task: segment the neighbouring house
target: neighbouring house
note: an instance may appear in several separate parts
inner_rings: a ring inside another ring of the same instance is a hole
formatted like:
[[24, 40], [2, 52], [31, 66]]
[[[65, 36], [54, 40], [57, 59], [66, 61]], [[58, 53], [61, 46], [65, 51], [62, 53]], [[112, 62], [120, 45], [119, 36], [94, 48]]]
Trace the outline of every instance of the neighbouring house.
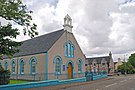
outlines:
[[101, 72], [107, 72], [109, 74], [113, 74], [114, 72], [114, 64], [112, 56], [112, 54], [110, 51], [109, 56], [95, 57], [90, 58], [86, 58], [86, 61], [87, 71], [92, 72], [98, 73]]
[[72, 20], [70, 16], [68, 15], [66, 15], [64, 19], [64, 26], [63, 24], [64, 29], [59, 30], [40, 36], [24, 41], [23, 40], [23, 44], [19, 47], [20, 52], [15, 54], [13, 58], [12, 59], [4, 58], [5, 59], [1, 61], [1, 63], [4, 68], [5, 69], [9, 69], [11, 72], [11, 79], [17, 79], [36, 80], [42, 80], [61, 79], [66, 79], [79, 78], [84, 77], [85, 67], [85, 56], [82, 51], [75, 38], [72, 31], [73, 26], [72, 25]]
[[118, 66], [122, 65], [124, 62], [120, 59], [122, 58], [118, 58], [118, 61], [116, 62], [114, 62], [114, 69], [116, 73], [118, 70]]

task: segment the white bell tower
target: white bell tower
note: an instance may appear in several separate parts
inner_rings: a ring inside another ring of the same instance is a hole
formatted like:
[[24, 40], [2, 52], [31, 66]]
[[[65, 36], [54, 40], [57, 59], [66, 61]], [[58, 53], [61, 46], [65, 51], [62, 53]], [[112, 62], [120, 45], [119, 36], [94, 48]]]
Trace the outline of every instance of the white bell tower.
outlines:
[[73, 28], [72, 24], [72, 20], [70, 16], [67, 14], [64, 19], [64, 26], [63, 24], [64, 30], [66, 30], [71, 33], [72, 33], [72, 28]]

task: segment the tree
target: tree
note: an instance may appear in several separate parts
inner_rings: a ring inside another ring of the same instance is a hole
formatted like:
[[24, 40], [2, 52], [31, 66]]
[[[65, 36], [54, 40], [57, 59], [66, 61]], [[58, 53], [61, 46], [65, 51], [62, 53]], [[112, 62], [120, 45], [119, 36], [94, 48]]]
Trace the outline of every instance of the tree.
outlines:
[[19, 51], [17, 48], [17, 47], [21, 45], [21, 42], [18, 42], [12, 39], [16, 39], [17, 35], [21, 34], [20, 33], [20, 30], [18, 28], [14, 28], [13, 25], [13, 23], [20, 25], [22, 28], [23, 26], [23, 34], [26, 35], [30, 36], [32, 39], [35, 35], [39, 35], [38, 34], [36, 31], [36, 26], [37, 28], [36, 24], [32, 23], [32, 19], [31, 15], [32, 11], [29, 11], [26, 6], [26, 5], [23, 4], [21, 0], [0, 0], [0, 17], [6, 20], [9, 23], [6, 25], [1, 25], [1, 20], [0, 23], [0, 58], [1, 60], [4, 55], [5, 55], [9, 57], [12, 57], [15, 53]]
[[126, 62], [125, 64], [125, 61], [122, 65], [118, 66], [118, 72], [122, 72], [120, 73], [124, 74], [125, 70], [127, 74], [131, 74], [135, 73], [135, 69], [134, 68], [131, 64], [130, 62]]
[[134, 68], [135, 68], [135, 52], [133, 55], [132, 53], [128, 60], [128, 63], [129, 61]]

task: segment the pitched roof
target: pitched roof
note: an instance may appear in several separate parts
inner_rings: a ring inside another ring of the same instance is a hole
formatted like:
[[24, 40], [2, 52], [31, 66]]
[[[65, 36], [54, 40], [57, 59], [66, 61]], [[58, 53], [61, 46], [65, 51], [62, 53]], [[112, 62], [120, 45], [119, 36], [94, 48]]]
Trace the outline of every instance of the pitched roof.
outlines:
[[104, 56], [102, 57], [98, 57], [86, 58], [88, 60], [89, 64], [92, 64], [93, 60], [96, 60], [99, 65], [103, 59], [108, 62], [107, 63], [111, 62], [110, 61], [110, 57], [108, 56]]
[[62, 29], [60, 30], [46, 34], [38, 37], [36, 37], [22, 42], [24, 43], [19, 47], [20, 52], [15, 54], [14, 57], [21, 56], [29, 55], [43, 53], [48, 51], [53, 45], [60, 37], [64, 32], [64, 29]]

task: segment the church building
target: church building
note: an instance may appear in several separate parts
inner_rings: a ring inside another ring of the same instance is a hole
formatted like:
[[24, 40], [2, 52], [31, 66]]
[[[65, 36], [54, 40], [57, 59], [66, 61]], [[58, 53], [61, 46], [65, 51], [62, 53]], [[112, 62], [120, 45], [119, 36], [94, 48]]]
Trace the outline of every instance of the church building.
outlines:
[[75, 38], [72, 31], [73, 26], [72, 25], [72, 20], [70, 16], [68, 15], [66, 15], [64, 19], [64, 22], [63, 29], [59, 30], [40, 36], [24, 41], [23, 40], [23, 44], [19, 47], [20, 52], [15, 54], [13, 58], [11, 59], [5, 58], [0, 62], [4, 69], [9, 69], [11, 72], [11, 79], [16, 79], [35, 80], [47, 80], [60, 79], [60, 80], [64, 79], [68, 79], [79, 78], [84, 77], [85, 67], [85, 56], [82, 51]]
[[96, 73], [100, 73], [103, 72], [109, 74], [107, 75], [112, 75], [114, 72], [114, 64], [112, 56], [112, 54], [110, 51], [109, 55], [105, 56], [97, 57], [86, 58], [86, 61], [87, 71]]

